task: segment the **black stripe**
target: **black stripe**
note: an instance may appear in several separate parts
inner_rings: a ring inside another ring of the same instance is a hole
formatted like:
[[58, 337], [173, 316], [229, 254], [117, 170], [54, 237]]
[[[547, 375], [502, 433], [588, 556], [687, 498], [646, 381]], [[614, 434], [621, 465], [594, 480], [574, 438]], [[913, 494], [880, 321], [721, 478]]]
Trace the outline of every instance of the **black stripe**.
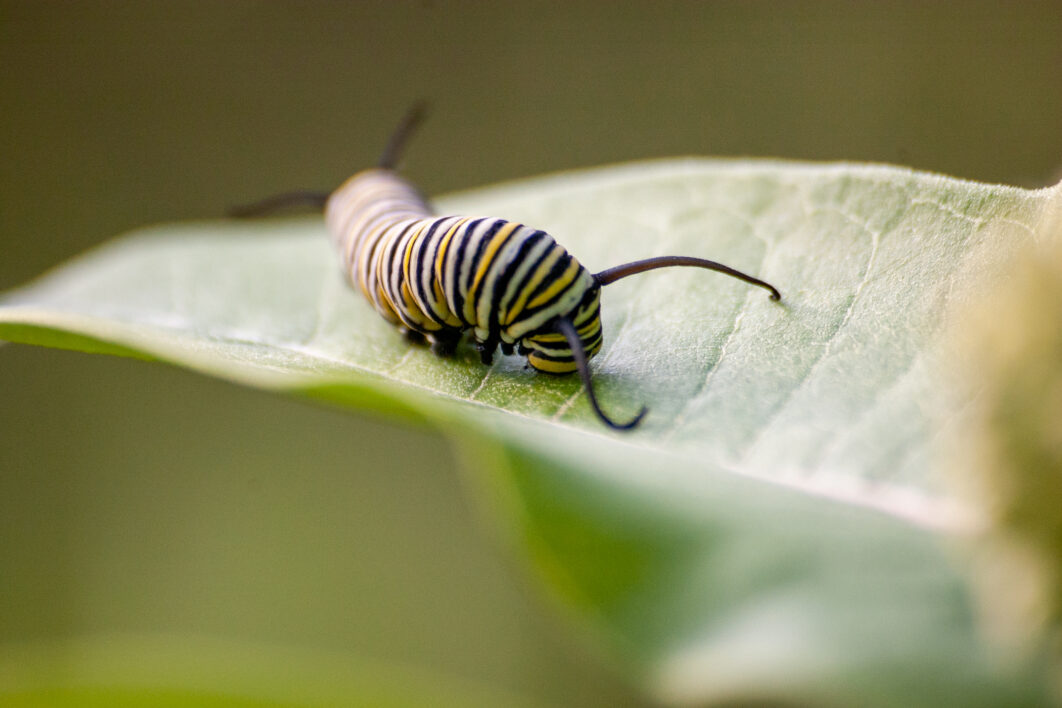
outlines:
[[[447, 277], [444, 282], [444, 293], [449, 297], [454, 298], [451, 308], [456, 317], [464, 324], [471, 326], [476, 323], [466, 321], [463, 316], [464, 304], [464, 298], [461, 294], [459, 280], [467, 247], [472, 235], [477, 227], [487, 219], [481, 218], [465, 223], [453, 237], [460, 238], [460, 243], [453, 259], [454, 267], [453, 279]], [[448, 285], [452, 286], [452, 292], [446, 294], [446, 289]]]
[[[395, 257], [402, 239], [411, 227], [408, 225], [386, 241], [387, 242], [382, 265], [386, 278], [381, 278], [386, 284], [385, 289], [396, 303], [401, 303], [401, 292], [394, 292]], [[399, 265], [397, 283], [399, 289], [404, 279], [401, 272], [401, 262]], [[396, 223], [391, 223], [385, 231], [384, 236], [389, 231], [395, 229]]]
[[588, 288], [584, 294], [577, 307], [577, 311], [589, 307], [597, 296], [600, 291], [600, 286], [595, 283], [595, 284]]
[[[425, 313], [428, 318], [440, 325], [446, 325], [445, 321], [430, 307], [434, 294], [431, 290], [434, 279], [434, 259], [425, 260], [426, 255], [425, 251], [443, 219], [436, 219], [420, 234], [420, 241], [414, 255], [411, 259], [411, 281], [410, 286], [421, 300], [430, 306]], [[422, 271], [427, 271], [426, 276]], [[418, 224], [424, 224], [423, 220]]]
[[[514, 291], [513, 302], [519, 299], [521, 295], [528, 286], [528, 284], [541, 264], [553, 254], [555, 248], [559, 248], [563, 250], [545, 231], [537, 230], [527, 238], [531, 239], [535, 239], [536, 243], [540, 241], [544, 238], [553, 242], [535, 261], [518, 284]], [[512, 303], [501, 303], [505, 309], [508, 309]]]
[[[407, 327], [415, 328], [400, 288], [404, 282], [404, 277], [401, 271], [401, 262], [398, 263], [396, 268], [395, 259], [400, 249], [401, 242], [410, 229], [417, 222], [412, 222], [396, 232], [394, 236], [388, 240], [384, 254], [384, 258], [380, 265], [384, 268], [384, 278], [377, 277], [384, 283], [384, 291], [389, 296], [398, 317]], [[395, 229], [397, 222], [390, 225], [384, 233]], [[397, 274], [397, 278], [393, 277]]]
[[[479, 238], [475, 253], [472, 257], [468, 273], [467, 289], [470, 291], [473, 286], [475, 275], [479, 268], [480, 262], [484, 257], [484, 253], [490, 242], [504, 224], [509, 223], [501, 219], [496, 219]], [[488, 270], [490, 265], [488, 262]]]
[[574, 357], [570, 349], [567, 355], [555, 355], [547, 354], [534, 348], [534, 353], [536, 357], [545, 360], [555, 362], [569, 362], [574, 361]]
[[[529, 302], [550, 286], [567, 271], [574, 257], [566, 252], [556, 263], [539, 286], [528, 299]], [[525, 308], [520, 320], [527, 319], [556, 305], [557, 301], [572, 287], [578, 284], [579, 276], [581, 271], [577, 271], [571, 283], [543, 304], [534, 308]]]
[[[533, 264], [514, 292], [513, 303], [507, 303], [506, 308], [511, 307], [515, 302], [523, 297], [530, 286], [530, 282], [538, 269], [544, 262], [556, 254], [558, 250], [562, 253], [559, 260], [563, 260], [564, 249], [553, 242]], [[508, 312], [513, 319], [507, 326], [511, 328], [521, 323], [524, 319], [527, 312], [527, 304], [532, 296], [528, 293], [520, 312]], [[551, 240], [553, 239], [543, 232], [539, 232]], [[544, 277], [549, 279], [549, 273]]]
[[553, 355], [558, 355], [558, 353], [567, 353], [571, 351], [570, 347], [566, 339], [555, 343], [546, 342], [539, 339], [535, 339], [532, 344], [532, 348], [539, 352], [550, 353]]
[[[502, 273], [496, 275], [492, 278], [491, 273], [500, 258], [513, 239], [518, 237], [523, 227], [517, 223], [499, 219], [484, 236], [483, 242], [484, 246], [503, 228], [509, 225], [514, 226], [504, 240], [494, 252], [490, 262], [485, 264], [484, 276], [475, 294], [475, 300], [473, 304], [478, 316], [479, 307], [482, 302], [483, 289], [489, 285], [494, 285], [491, 299], [488, 309], [488, 318], [486, 323], [477, 323], [481, 326], [486, 324], [488, 329], [490, 338], [500, 340], [499, 335], [500, 329], [497, 325], [497, 303], [501, 296], [497, 283], [512, 264], [513, 260], [504, 265]], [[474, 282], [474, 273], [480, 269], [484, 264], [476, 263], [475, 270], [471, 274]]]
[[[491, 304], [491, 318], [489, 325], [491, 333], [500, 336], [501, 328], [501, 313], [510, 303], [502, 301], [514, 273], [523, 263], [530, 251], [542, 241], [544, 237], [548, 237], [543, 231], [537, 230], [525, 237], [514, 257], [498, 275]], [[518, 298], [521, 288], [516, 288], [513, 295], [514, 299]], [[532, 273], [539, 263], [534, 263], [529, 273]], [[517, 227], [514, 233], [518, 233], [521, 227]], [[546, 249], [547, 254], [550, 249]]]

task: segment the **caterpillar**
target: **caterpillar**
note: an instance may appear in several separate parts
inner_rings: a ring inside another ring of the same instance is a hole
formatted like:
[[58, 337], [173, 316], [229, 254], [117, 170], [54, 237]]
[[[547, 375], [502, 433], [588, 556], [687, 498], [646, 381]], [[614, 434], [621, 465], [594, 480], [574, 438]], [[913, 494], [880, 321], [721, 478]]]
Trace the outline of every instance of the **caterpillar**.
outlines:
[[645, 406], [631, 421], [617, 422], [604, 413], [594, 392], [588, 362], [603, 346], [600, 307], [601, 288], [628, 276], [663, 267], [690, 266], [718, 271], [769, 291], [771, 300], [780, 301], [780, 292], [771, 284], [714, 261], [684, 256], [667, 256], [638, 260], [592, 274], [545, 231], [501, 218], [434, 214], [425, 197], [396, 171], [398, 160], [411, 134], [424, 118], [425, 108], [422, 102], [412, 107], [392, 134], [377, 165], [354, 175], [332, 192], [289, 191], [230, 211], [236, 217], [256, 216], [297, 203], [322, 208], [330, 235], [349, 283], [363, 293], [379, 314], [416, 343], [429, 343], [434, 354], [451, 355], [469, 329], [483, 364], [490, 365], [499, 346], [503, 354], [522, 354], [534, 370], [551, 374], [579, 373], [591, 407], [601, 422], [614, 430], [630, 430], [639, 424], [649, 410]]

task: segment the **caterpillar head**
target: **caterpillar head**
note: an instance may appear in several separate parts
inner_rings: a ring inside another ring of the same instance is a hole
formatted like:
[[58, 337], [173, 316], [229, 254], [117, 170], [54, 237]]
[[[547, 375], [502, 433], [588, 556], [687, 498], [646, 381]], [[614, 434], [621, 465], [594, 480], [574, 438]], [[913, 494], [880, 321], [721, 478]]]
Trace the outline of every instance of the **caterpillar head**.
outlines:
[[[577, 368], [576, 360], [569, 343], [564, 335], [551, 326], [547, 330], [525, 337], [521, 342], [520, 352], [527, 355], [528, 362], [535, 370], [553, 374], [565, 374], [575, 372]], [[587, 359], [591, 358], [600, 351], [602, 343], [602, 330], [600, 318], [600, 287], [595, 285], [587, 290], [579, 304], [570, 312], [560, 315], [571, 321], [575, 328]]]

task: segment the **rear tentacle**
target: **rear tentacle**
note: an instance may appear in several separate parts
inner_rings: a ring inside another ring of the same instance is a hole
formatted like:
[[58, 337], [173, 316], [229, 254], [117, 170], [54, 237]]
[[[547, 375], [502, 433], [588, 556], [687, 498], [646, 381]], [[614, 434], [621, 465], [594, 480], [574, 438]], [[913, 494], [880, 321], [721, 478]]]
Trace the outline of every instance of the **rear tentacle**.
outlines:
[[228, 209], [229, 216], [237, 218], [247, 218], [263, 216], [283, 208], [298, 206], [310, 206], [323, 209], [331, 193], [311, 190], [298, 190], [279, 194], [248, 204], [234, 206]]
[[427, 113], [427, 101], [419, 100], [410, 107], [392, 134], [377, 164], [382, 169], [395, 170], [408, 141], [417, 128], [423, 121]]
[[[319, 209], [324, 207], [332, 193], [309, 190], [296, 190], [279, 194], [248, 204], [231, 207], [228, 211], [229, 216], [237, 218], [246, 218], [263, 216], [284, 208], [299, 206], [311, 206]], [[392, 134], [378, 162], [380, 168], [394, 170], [409, 139], [415, 130], [423, 120], [427, 111], [427, 101], [420, 100], [412, 105]]]

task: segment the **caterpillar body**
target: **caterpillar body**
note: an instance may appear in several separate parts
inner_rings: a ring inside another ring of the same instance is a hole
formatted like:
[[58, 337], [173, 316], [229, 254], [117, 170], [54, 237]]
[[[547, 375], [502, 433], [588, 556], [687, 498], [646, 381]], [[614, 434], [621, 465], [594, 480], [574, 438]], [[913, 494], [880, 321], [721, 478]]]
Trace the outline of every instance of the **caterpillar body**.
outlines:
[[647, 409], [628, 422], [616, 423], [602, 411], [594, 393], [587, 361], [601, 349], [600, 288], [628, 275], [666, 266], [694, 266], [719, 271], [768, 290], [773, 301], [781, 298], [775, 286], [713, 261], [683, 256], [666, 256], [628, 263], [593, 275], [543, 230], [496, 217], [436, 216], [418, 189], [395, 171], [396, 162], [410, 134], [424, 116], [423, 105], [418, 104], [407, 114], [394, 133], [377, 166], [355, 174], [332, 193], [303, 191], [285, 193], [232, 211], [236, 216], [253, 216], [298, 202], [323, 206], [330, 235], [349, 283], [361, 291], [380, 315], [403, 331], [412, 341], [429, 342], [437, 355], [452, 354], [466, 330], [470, 332], [484, 364], [491, 363], [496, 350], [524, 355], [533, 369], [552, 374], [579, 372], [593, 410], [606, 425], [615, 429], [631, 429], [641, 421]]
[[345, 272], [385, 319], [409, 332], [424, 336], [440, 354], [452, 351], [464, 330], [471, 330], [485, 364], [490, 362], [497, 347], [510, 354], [515, 346], [536, 370], [552, 373], [570, 373], [577, 369], [572, 352], [564, 337], [550, 326], [559, 317], [569, 317], [589, 358], [601, 348], [600, 287], [589, 272], [543, 231], [499, 218], [434, 216], [414, 187], [391, 172], [377, 169], [356, 174], [329, 197], [325, 210], [326, 220]]

